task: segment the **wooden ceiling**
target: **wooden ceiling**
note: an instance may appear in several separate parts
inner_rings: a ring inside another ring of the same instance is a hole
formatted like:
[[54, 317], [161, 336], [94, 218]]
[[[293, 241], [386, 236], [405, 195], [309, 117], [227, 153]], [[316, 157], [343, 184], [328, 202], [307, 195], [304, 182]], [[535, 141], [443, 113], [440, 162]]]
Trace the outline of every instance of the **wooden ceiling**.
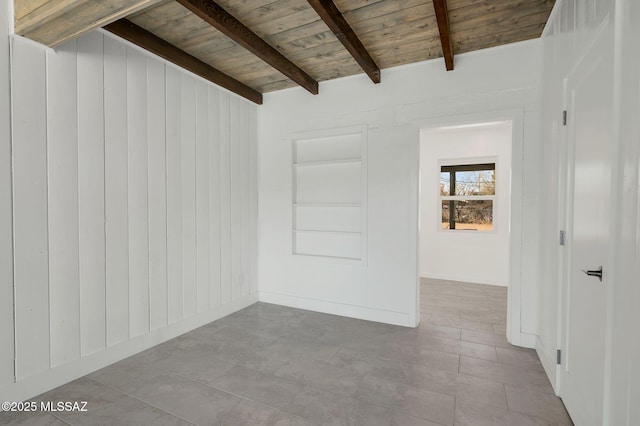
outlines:
[[[381, 69], [440, 57], [449, 50], [447, 69], [453, 69], [453, 55], [539, 37], [553, 7], [554, 0], [332, 0], [193, 0], [151, 0], [141, 1], [106, 0], [92, 3], [117, 3], [120, 9], [100, 21], [100, 26], [124, 17], [128, 19], [105, 28], [134, 42], [140, 33], [193, 57], [202, 69], [207, 66], [234, 81], [230, 90], [237, 86], [259, 94], [301, 85], [314, 94], [313, 83], [366, 72], [375, 83], [376, 66]], [[170, 54], [141, 43], [137, 43], [173, 61]], [[55, 41], [30, 37], [51, 46], [70, 37], [60, 37]], [[332, 21], [327, 19], [331, 7], [337, 14]], [[36, 27], [40, 34], [46, 31], [46, 23]], [[38, 0], [16, 0], [16, 12], [20, 1], [32, 3]], [[80, 30], [66, 29], [66, 34], [78, 34]], [[29, 31], [21, 31], [17, 24], [16, 31], [29, 37]], [[139, 32], [127, 33], [125, 25]], [[220, 10], [227, 15], [214, 17]], [[49, 2], [64, 2], [68, 0], [49, 0]], [[72, 22], [66, 11], [66, 22]], [[252, 101], [259, 101], [254, 93]], [[16, 13], [16, 25], [20, 19]], [[122, 5], [129, 3], [128, 10]]]

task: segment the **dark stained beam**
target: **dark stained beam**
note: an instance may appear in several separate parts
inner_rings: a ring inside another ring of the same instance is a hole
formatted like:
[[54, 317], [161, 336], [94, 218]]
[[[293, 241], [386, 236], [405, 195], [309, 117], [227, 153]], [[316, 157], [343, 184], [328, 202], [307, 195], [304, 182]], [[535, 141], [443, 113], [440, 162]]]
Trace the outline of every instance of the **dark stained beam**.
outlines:
[[208, 80], [257, 104], [262, 104], [263, 100], [262, 94], [227, 75], [155, 35], [141, 27], [126, 19], [121, 19], [103, 27], [108, 31], [128, 41]]
[[308, 2], [315, 10], [321, 18], [327, 25], [374, 83], [380, 83], [380, 70], [371, 56], [341, 13], [332, 0], [308, 0]]
[[450, 32], [450, 28], [448, 14], [448, 10], [446, 0], [433, 0], [440, 36], [443, 54], [447, 71], [454, 70], [454, 61], [453, 46]]
[[243, 24], [212, 0], [176, 0], [192, 12], [247, 50], [313, 94], [318, 94], [318, 82], [301, 69]]

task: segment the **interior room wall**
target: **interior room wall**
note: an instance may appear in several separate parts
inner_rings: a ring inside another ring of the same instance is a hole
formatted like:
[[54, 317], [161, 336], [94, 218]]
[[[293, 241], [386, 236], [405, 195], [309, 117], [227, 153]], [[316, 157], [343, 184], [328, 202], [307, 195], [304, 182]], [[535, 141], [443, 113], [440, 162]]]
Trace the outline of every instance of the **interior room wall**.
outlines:
[[14, 382], [14, 367], [13, 363], [14, 351], [13, 327], [14, 323], [13, 310], [13, 255], [12, 232], [11, 159], [10, 114], [9, 37], [9, 23], [8, 0], [0, 0], [0, 388]]
[[[374, 86], [364, 75], [323, 82], [320, 86], [320, 95], [315, 97], [297, 88], [266, 94], [264, 107], [259, 111], [260, 190], [260, 300], [326, 312], [410, 326], [416, 326], [417, 314], [416, 298], [418, 269], [417, 236], [419, 129], [427, 122], [450, 119], [457, 116], [504, 110], [519, 110], [522, 118], [524, 189], [519, 211], [521, 222], [538, 224], [538, 190], [540, 159], [538, 149], [538, 93], [540, 73], [540, 42], [535, 40], [456, 56], [456, 69], [446, 73], [442, 60], [438, 59], [382, 71], [382, 84]], [[364, 125], [368, 130], [368, 204], [367, 208], [368, 258], [366, 263], [348, 264], [292, 255], [292, 141], [297, 135]], [[537, 226], [522, 228], [522, 256], [516, 260], [521, 267], [516, 278], [522, 285], [522, 311], [514, 335], [526, 335], [528, 342], [537, 330], [538, 259]]]
[[[11, 38], [14, 271], [15, 305], [15, 349], [16, 383], [6, 383], [4, 363], [0, 399], [20, 401], [242, 308], [257, 301], [257, 183], [256, 106], [98, 30], [51, 51], [16, 35]], [[0, 184], [0, 229], [5, 233], [7, 204], [4, 174]], [[2, 358], [14, 352], [2, 321]], [[7, 141], [1, 138], [1, 173], [5, 174]], [[0, 254], [4, 266], [6, 240], [1, 238]], [[3, 316], [7, 282], [2, 276]], [[4, 48], [1, 64], [5, 66], [9, 58]]]
[[[422, 130], [420, 134], [420, 276], [424, 277], [505, 286], [509, 283], [509, 231], [512, 127], [510, 121], [489, 125], [466, 125]], [[494, 208], [493, 227], [492, 231], [456, 231], [442, 230], [439, 200], [440, 166], [444, 160], [448, 164], [470, 164], [476, 162], [496, 162], [496, 196]]]

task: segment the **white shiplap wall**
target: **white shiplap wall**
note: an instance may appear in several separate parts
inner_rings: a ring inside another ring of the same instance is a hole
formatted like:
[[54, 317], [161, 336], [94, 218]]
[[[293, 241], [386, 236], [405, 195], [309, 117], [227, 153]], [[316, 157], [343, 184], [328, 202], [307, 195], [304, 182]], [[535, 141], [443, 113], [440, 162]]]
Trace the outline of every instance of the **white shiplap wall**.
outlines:
[[[257, 191], [256, 106], [101, 32], [93, 32], [52, 51], [15, 36], [12, 41], [13, 192], [16, 340], [15, 385], [4, 361], [0, 373], [0, 399], [18, 401], [215, 319], [256, 301], [256, 255]], [[0, 215], [7, 210], [5, 185], [10, 176], [2, 176]], [[8, 146], [2, 138], [0, 171], [5, 174]], [[2, 329], [2, 348], [10, 347], [13, 331]], [[1, 239], [0, 253], [4, 267], [8, 240]], [[3, 236], [9, 220], [0, 216]]]

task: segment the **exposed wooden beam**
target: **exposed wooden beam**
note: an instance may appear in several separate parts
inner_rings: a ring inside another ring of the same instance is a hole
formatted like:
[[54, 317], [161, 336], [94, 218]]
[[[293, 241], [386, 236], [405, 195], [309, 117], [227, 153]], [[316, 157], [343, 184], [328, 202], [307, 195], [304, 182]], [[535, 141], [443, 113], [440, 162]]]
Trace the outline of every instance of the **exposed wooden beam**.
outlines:
[[454, 69], [454, 59], [452, 39], [451, 38], [448, 11], [446, 0], [433, 0], [440, 36], [443, 54], [445, 61], [446, 69], [449, 71]]
[[103, 0], [99, 1], [91, 0], [15, 0], [14, 4], [15, 32], [28, 38], [51, 47], [54, 47], [88, 32], [160, 2], [162, 0]]
[[176, 0], [181, 4], [195, 14], [231, 39], [250, 52], [313, 94], [318, 94], [318, 82], [274, 48], [212, 0]]
[[263, 99], [262, 94], [225, 74], [215, 68], [180, 49], [130, 21], [126, 19], [121, 19], [104, 27], [108, 31], [161, 57], [212, 82], [241, 96], [257, 104], [262, 104]]
[[321, 18], [327, 25], [374, 83], [380, 83], [380, 69], [343, 16], [332, 0], [308, 0], [308, 2], [315, 10]]

